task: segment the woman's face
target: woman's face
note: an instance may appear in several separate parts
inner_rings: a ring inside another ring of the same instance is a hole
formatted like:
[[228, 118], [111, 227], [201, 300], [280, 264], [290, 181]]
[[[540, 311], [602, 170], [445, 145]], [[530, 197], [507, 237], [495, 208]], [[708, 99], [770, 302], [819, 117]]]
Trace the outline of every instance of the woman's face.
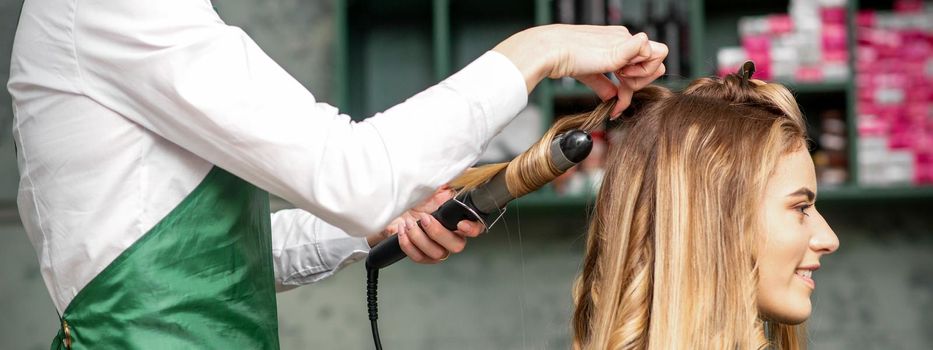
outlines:
[[835, 251], [839, 246], [838, 238], [813, 205], [817, 191], [814, 165], [807, 150], [802, 147], [796, 151], [782, 157], [768, 182], [762, 204], [764, 231], [758, 249], [759, 278], [757, 300], [759, 312], [765, 317], [785, 324], [798, 324], [804, 322], [811, 314], [811, 295], [816, 286], [814, 272], [820, 267], [820, 258]]

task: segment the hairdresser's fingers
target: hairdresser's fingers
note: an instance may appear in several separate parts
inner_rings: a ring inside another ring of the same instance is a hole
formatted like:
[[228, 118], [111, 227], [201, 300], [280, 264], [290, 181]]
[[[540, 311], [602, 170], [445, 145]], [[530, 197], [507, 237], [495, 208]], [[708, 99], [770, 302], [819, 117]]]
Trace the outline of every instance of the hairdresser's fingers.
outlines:
[[378, 234], [367, 236], [366, 239], [369, 247], [374, 247], [381, 242], [387, 238], [398, 233], [398, 224], [395, 222], [400, 219], [396, 219], [386, 227], [383, 231]]
[[651, 61], [646, 61], [641, 63], [629, 65], [624, 67], [618, 71], [622, 76], [629, 77], [641, 77], [648, 76], [652, 73], [647, 70], [646, 65]]
[[620, 85], [618, 86], [617, 101], [610, 113], [610, 120], [613, 120], [619, 117], [626, 108], [630, 105], [634, 90], [629, 86], [624, 77], [620, 76], [618, 72], [615, 72], [616, 77], [621, 81]]
[[[555, 79], [569, 76], [573, 77], [606, 73], [618, 70], [625, 66], [645, 61], [651, 58], [651, 49], [646, 34], [642, 33], [630, 35], [624, 27], [608, 26], [590, 26], [559, 25], [547, 27], [553, 29], [553, 34], [535, 41], [544, 41], [553, 44], [558, 54], [556, 60], [549, 65], [546, 76]], [[535, 49], [527, 49], [519, 51], [523, 55], [529, 55]], [[540, 57], [539, 54], [531, 57]], [[546, 31], [538, 33], [549, 33]]]
[[652, 83], [666, 72], [666, 68], [664, 64], [661, 64], [650, 76], [642, 77], [627, 77], [622, 81], [633, 91], [637, 91]]
[[627, 86], [629, 90], [634, 91], [638, 91], [652, 83], [665, 73], [666, 68], [663, 64], [649, 76], [641, 77], [637, 77], [622, 75], [615, 75], [619, 78], [623, 85]]
[[398, 239], [399, 245], [403, 252], [413, 261], [417, 263], [432, 263], [433, 259], [430, 258], [418, 248], [414, 245], [405, 229], [401, 228], [398, 232]]
[[400, 216], [392, 220], [386, 227], [384, 231], [384, 232], [388, 232], [388, 235], [395, 234], [397, 233], [397, 228], [398, 228], [400, 224], [404, 224], [404, 220], [403, 218], [404, 214], [403, 212], [403, 216]]
[[649, 41], [647, 45], [651, 47], [651, 56], [646, 60], [642, 62], [625, 66], [620, 71], [623, 76], [632, 77], [649, 77], [654, 75], [667, 56], [669, 51], [668, 47], [664, 44], [652, 41]]
[[603, 74], [599, 73], [591, 74], [575, 77], [579, 81], [590, 88], [598, 95], [601, 100], [605, 101], [615, 97], [617, 93], [617, 86]]
[[442, 247], [445, 251], [439, 256], [431, 256], [437, 258], [444, 258], [447, 253], [458, 253], [464, 250], [466, 243], [465, 238], [447, 229], [432, 216], [424, 213], [419, 213], [419, 218], [418, 223], [422, 231], [434, 242]]
[[652, 54], [652, 49], [646, 34], [644, 33], [639, 33], [626, 40], [619, 45], [615, 53], [614, 62], [618, 67], [623, 67], [645, 61], [651, 58]]
[[422, 229], [418, 227], [418, 224], [413, 217], [407, 217], [406, 219], [405, 232], [415, 246], [428, 257], [431, 259], [441, 259], [448, 255], [448, 251], [429, 237]]
[[485, 231], [485, 226], [479, 223], [467, 220], [463, 220], [458, 223], [457, 228], [454, 232], [462, 236], [472, 238], [477, 237]]
[[652, 48], [652, 55], [650, 59], [645, 62], [639, 64], [644, 66], [644, 70], [649, 76], [654, 75], [659, 68], [667, 58], [669, 51], [669, 49], [666, 44], [650, 41], [649, 44]]
[[664, 74], [668, 69], [662, 64], [651, 76], [643, 77], [635, 77], [627, 79], [626, 78], [626, 82], [630, 88], [634, 91], [638, 91], [652, 83]]

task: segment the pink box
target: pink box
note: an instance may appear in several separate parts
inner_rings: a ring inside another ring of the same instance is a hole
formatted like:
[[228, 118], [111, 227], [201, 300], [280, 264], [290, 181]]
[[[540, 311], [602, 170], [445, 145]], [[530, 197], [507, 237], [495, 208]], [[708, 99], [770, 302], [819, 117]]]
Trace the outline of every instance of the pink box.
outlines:
[[860, 64], [863, 63], [870, 63], [875, 62], [879, 59], [878, 57], [878, 53], [875, 47], [867, 45], [860, 45], [856, 47], [856, 62]]
[[844, 62], [848, 60], [848, 50], [824, 50], [822, 54], [823, 54], [823, 60], [829, 62]]
[[749, 53], [754, 52], [766, 52], [770, 50], [771, 42], [770, 37], [763, 35], [754, 35], [742, 37], [741, 41], [742, 45]]
[[902, 13], [915, 13], [923, 11], [923, 0], [895, 0], [893, 7], [895, 12]]
[[[856, 23], [858, 27], [874, 27], [876, 24], [876, 15], [875, 11], [871, 10], [862, 10], [857, 13], [856, 18]], [[858, 29], [861, 30], [861, 28]]]
[[817, 82], [823, 80], [823, 70], [818, 66], [803, 66], [801, 67], [797, 67], [797, 71], [794, 75], [794, 79], [798, 81], [807, 82]]
[[846, 51], [847, 49], [846, 29], [845, 25], [831, 24], [825, 24], [822, 28], [822, 46], [825, 51], [837, 50], [842, 51]]
[[859, 115], [858, 118], [857, 129], [859, 135], [864, 137], [881, 136], [887, 135], [889, 127], [889, 124], [879, 118], [872, 117], [867, 115]]
[[846, 9], [843, 7], [824, 7], [820, 9], [820, 14], [822, 22], [827, 23], [834, 23], [845, 24], [846, 20]]
[[915, 181], [921, 184], [929, 184], [933, 183], [933, 151], [931, 151], [932, 145], [928, 145], [926, 149], [916, 152], [915, 157], [915, 164], [916, 168]]
[[773, 15], [767, 16], [768, 25], [770, 34], [778, 35], [792, 32], [794, 28], [793, 22], [789, 15], [785, 14], [779, 14], [777, 15]]
[[894, 128], [890, 134], [888, 139], [889, 141], [888, 145], [889, 149], [896, 150], [908, 150], [912, 149], [913, 141], [912, 143], [913, 138], [909, 131], [899, 127], [900, 128]]

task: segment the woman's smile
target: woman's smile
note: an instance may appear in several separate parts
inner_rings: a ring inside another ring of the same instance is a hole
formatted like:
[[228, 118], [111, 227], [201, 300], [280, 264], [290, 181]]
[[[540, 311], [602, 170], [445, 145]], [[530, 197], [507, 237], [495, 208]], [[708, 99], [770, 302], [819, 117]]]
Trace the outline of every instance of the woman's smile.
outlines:
[[811, 289], [815, 289], [815, 282], [812, 276], [815, 270], [819, 269], [819, 265], [809, 265], [811, 266], [802, 267], [798, 268], [795, 272], [795, 276], [805, 283]]

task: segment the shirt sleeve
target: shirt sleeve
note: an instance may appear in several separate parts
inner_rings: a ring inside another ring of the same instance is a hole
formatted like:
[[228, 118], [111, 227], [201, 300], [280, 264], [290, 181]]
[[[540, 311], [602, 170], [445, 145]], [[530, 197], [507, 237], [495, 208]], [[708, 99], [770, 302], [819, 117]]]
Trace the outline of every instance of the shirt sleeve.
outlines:
[[398, 105], [358, 123], [333, 107], [315, 100], [314, 96], [264, 53], [241, 29], [224, 24], [207, 1], [181, 0], [139, 1], [95, 1], [79, 1], [74, 22], [75, 54], [83, 93], [101, 104], [204, 159], [292, 203], [349, 234], [359, 237], [377, 233], [389, 222], [474, 163], [488, 143], [527, 103], [526, 87], [520, 72], [507, 58], [491, 50], [449, 78]]
[[292, 289], [302, 285], [313, 283], [329, 277], [341, 269], [366, 257], [370, 249], [366, 238], [350, 236], [338, 228], [300, 209], [279, 210], [271, 216], [273, 261], [276, 289], [280, 292]]

